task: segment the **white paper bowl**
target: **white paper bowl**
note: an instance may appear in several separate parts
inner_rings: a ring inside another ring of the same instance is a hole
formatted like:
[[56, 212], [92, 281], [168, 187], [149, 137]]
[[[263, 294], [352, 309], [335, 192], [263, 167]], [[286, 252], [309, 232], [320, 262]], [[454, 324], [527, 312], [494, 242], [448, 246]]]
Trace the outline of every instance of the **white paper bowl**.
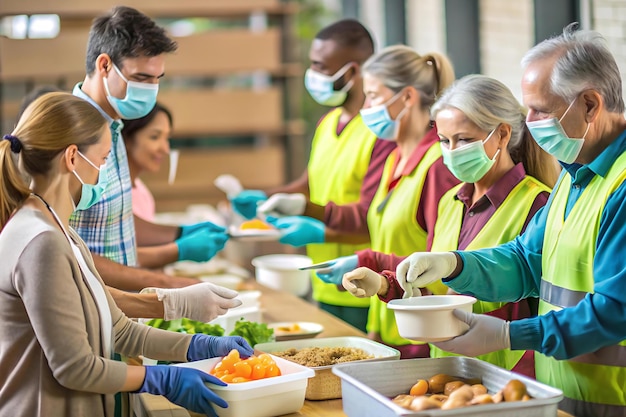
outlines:
[[388, 304], [388, 308], [394, 311], [397, 325], [400, 336], [407, 339], [426, 342], [436, 342], [450, 339], [463, 333], [468, 329], [467, 325], [456, 318], [452, 312], [455, 308], [471, 312], [472, 306], [476, 301], [475, 297], [460, 295], [434, 295], [392, 300]]
[[310, 287], [310, 271], [300, 271], [298, 268], [312, 265], [312, 259], [304, 255], [282, 254], [275, 254], [273, 255], [267, 255], [254, 258], [251, 262], [255, 269], [256, 280], [261, 284], [274, 289], [286, 291], [298, 296], [302, 296], [306, 295]]

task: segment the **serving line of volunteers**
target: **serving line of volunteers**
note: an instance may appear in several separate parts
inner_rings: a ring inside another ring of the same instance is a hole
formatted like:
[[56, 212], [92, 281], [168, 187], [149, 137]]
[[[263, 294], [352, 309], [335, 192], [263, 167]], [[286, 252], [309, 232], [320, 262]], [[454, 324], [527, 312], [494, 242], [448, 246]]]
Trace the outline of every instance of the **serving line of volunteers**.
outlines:
[[[335, 215], [343, 219], [358, 216], [344, 223], [342, 230], [353, 233], [361, 232], [370, 233], [371, 247], [366, 253], [374, 251], [390, 254], [408, 255], [416, 249], [427, 250], [430, 246], [429, 237], [435, 225], [439, 200], [457, 181], [443, 163], [436, 129], [431, 124], [430, 107], [442, 90], [451, 84], [454, 78], [453, 68], [445, 56], [435, 53], [420, 55], [409, 47], [397, 45], [386, 48], [366, 61], [363, 66], [364, 88], [366, 99], [361, 115], [364, 122], [378, 137], [396, 143], [398, 147], [387, 159], [377, 191], [367, 210], [355, 210], [356, 204], [335, 207]], [[393, 312], [387, 309], [385, 304], [374, 298], [370, 300], [367, 329], [371, 337], [399, 349], [403, 358], [428, 356], [428, 348], [426, 344], [401, 338], [398, 333]], [[291, 211], [294, 196], [274, 195], [257, 210], [287, 214], [304, 214]], [[297, 235], [300, 240], [306, 239], [307, 230], [292, 226], [303, 217], [298, 215], [269, 219], [275, 226], [284, 230], [283, 236]], [[344, 258], [339, 262], [356, 267], [359, 261], [353, 252], [348, 259]], [[322, 278], [334, 284], [341, 284], [341, 273], [334, 279]], [[361, 225], [359, 230], [348, 228]]]
[[[257, 204], [266, 200], [268, 195], [295, 193], [306, 195], [313, 203], [325, 207], [320, 216], [329, 219], [327, 226], [313, 218], [301, 217], [290, 223], [290, 228], [300, 230], [298, 234], [285, 233], [279, 241], [299, 247], [306, 244], [307, 254], [316, 262], [351, 254], [368, 246], [369, 238], [367, 232], [356, 230], [348, 235], [340, 229], [347, 218], [337, 213], [338, 205], [355, 203], [355, 209], [365, 212], [376, 192], [386, 158], [395, 147], [395, 143], [378, 138], [366, 126], [360, 113], [365, 101], [365, 95], [363, 91], [362, 64], [375, 52], [371, 35], [360, 22], [350, 19], [344, 19], [329, 25], [317, 33], [309, 50], [310, 66], [305, 75], [305, 88], [316, 102], [333, 108], [320, 119], [314, 134], [308, 166], [299, 179], [287, 185], [269, 190], [245, 190], [230, 200], [234, 209], [247, 218], [256, 216]], [[322, 309], [349, 323], [360, 330], [365, 331], [369, 301], [354, 298], [339, 285], [324, 282], [312, 273], [312, 297]]]
[[448, 341], [436, 343], [437, 348], [448, 352], [476, 356], [505, 349], [535, 351], [535, 370], [537, 380], [563, 390], [565, 399], [559, 404], [560, 408], [576, 416], [626, 416], [626, 271], [623, 254], [626, 213], [626, 125], [621, 76], [616, 62], [601, 34], [593, 31], [577, 31], [570, 24], [561, 35], [542, 42], [528, 51], [523, 59], [522, 91], [524, 104], [528, 109], [526, 124], [536, 142], [559, 161], [563, 169], [545, 206], [532, 218], [524, 233], [511, 241], [492, 248], [449, 252], [416, 252], [401, 262], [394, 273], [387, 271], [381, 274], [362, 267], [343, 276], [343, 286], [357, 296], [377, 296], [387, 299], [406, 295], [419, 295], [420, 288], [441, 280], [452, 290], [490, 302], [512, 302], [529, 297], [539, 297], [538, 316], [512, 321], [498, 317], [455, 311], [455, 316], [469, 325], [467, 332]]

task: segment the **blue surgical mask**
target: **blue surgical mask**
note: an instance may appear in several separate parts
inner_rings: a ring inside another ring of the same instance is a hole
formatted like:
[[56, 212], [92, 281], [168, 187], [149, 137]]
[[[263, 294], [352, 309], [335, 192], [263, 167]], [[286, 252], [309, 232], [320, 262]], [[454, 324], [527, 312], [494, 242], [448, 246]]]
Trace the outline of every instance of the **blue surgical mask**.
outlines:
[[355, 81], [351, 80], [346, 83], [342, 89], [338, 90], [334, 90], [334, 83], [340, 78], [353, 66], [352, 62], [345, 65], [332, 76], [322, 74], [309, 68], [305, 73], [304, 83], [307, 90], [313, 99], [318, 103], [322, 105], [334, 107], [339, 106], [345, 102], [348, 92], [352, 87]]
[[533, 138], [542, 149], [560, 161], [570, 164], [576, 160], [583, 146], [585, 138], [590, 126], [589, 122], [582, 138], [569, 138], [561, 125], [561, 121], [569, 111], [576, 99], [574, 99], [560, 118], [552, 118], [543, 120], [527, 121], [526, 124]]
[[80, 177], [75, 170], [71, 171], [82, 184], [81, 196], [79, 201], [74, 210], [87, 210], [99, 201], [104, 193], [107, 183], [107, 176], [106, 163], [99, 167], [98, 167], [81, 153], [79, 150], [78, 154], [93, 167], [99, 171], [98, 183], [94, 184], [86, 184]]
[[392, 120], [388, 110], [388, 106], [395, 102], [402, 92], [399, 92], [383, 104], [360, 110], [361, 117], [363, 121], [370, 130], [379, 138], [385, 140], [393, 141], [397, 140], [399, 126], [399, 122], [408, 108], [407, 106], [399, 113], [395, 120]]
[[461, 181], [468, 183], [474, 183], [482, 179], [487, 172], [491, 169], [495, 162], [496, 158], [501, 149], [497, 150], [493, 158], [490, 159], [485, 152], [484, 145], [492, 136], [495, 131], [494, 128], [484, 141], [476, 141], [460, 147], [451, 150], [447, 147], [441, 145], [443, 161], [453, 175]]
[[122, 99], [112, 96], [109, 90], [107, 77], [103, 78], [108, 101], [121, 118], [130, 120], [144, 117], [153, 109], [156, 103], [159, 86], [158, 84], [143, 83], [127, 80], [114, 63], [113, 68], [117, 73], [127, 84], [125, 97]]

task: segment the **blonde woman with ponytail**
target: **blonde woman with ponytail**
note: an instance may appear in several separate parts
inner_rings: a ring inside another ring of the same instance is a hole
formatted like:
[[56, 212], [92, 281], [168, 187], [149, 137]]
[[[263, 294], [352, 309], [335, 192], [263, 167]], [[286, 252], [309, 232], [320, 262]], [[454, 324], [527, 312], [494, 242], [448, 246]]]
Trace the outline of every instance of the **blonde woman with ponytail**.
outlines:
[[14, 131], [0, 139], [0, 252], [4, 258], [0, 265], [0, 370], [0, 416], [45, 416], [57, 412], [69, 417], [90, 416], [114, 416], [114, 394], [121, 391], [144, 392], [166, 396], [172, 402], [201, 413], [215, 415], [211, 403], [225, 408], [226, 402], [205, 386], [206, 381], [222, 385], [219, 380], [200, 371], [167, 366], [133, 366], [111, 359], [114, 352], [133, 357], [140, 355], [171, 361], [188, 361], [223, 355], [236, 348], [244, 357], [253, 354], [251, 347], [241, 338], [178, 334], [142, 326], [128, 319], [116, 305], [97, 272], [88, 248], [68, 223], [73, 211], [87, 208], [98, 201], [106, 184], [105, 163], [111, 149], [111, 134], [105, 119], [91, 103], [66, 93], [50, 93], [39, 98], [26, 108]]

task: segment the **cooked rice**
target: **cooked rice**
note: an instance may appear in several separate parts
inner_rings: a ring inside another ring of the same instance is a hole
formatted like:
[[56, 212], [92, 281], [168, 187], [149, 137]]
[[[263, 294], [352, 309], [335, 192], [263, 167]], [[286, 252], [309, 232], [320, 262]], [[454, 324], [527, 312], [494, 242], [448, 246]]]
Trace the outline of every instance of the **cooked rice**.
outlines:
[[306, 348], [298, 349], [293, 348], [279, 352], [272, 352], [273, 355], [283, 358], [307, 367], [313, 367], [333, 365], [339, 363], [348, 362], [373, 358], [374, 356], [358, 348], [344, 347], [310, 347]]

